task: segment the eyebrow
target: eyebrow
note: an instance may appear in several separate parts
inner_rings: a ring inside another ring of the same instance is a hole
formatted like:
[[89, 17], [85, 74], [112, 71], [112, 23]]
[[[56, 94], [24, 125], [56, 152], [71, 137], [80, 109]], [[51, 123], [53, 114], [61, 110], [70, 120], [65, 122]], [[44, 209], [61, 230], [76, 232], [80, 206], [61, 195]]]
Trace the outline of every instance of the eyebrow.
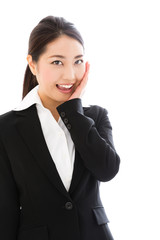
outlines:
[[[66, 57], [62, 55], [53, 55], [48, 58], [54, 58], [54, 57], [58, 58], [65, 59]], [[76, 59], [83, 57], [82, 53], [81, 55], [78, 55], [73, 58]]]

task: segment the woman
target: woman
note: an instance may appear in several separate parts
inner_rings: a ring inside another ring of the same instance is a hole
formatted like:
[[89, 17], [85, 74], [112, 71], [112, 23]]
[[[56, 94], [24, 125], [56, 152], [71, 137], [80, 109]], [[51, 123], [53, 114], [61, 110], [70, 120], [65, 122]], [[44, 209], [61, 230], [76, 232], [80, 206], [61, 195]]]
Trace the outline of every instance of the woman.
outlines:
[[73, 25], [62, 18], [49, 16], [41, 20], [31, 33], [29, 41], [29, 49], [27, 58], [28, 64], [25, 75], [23, 90], [23, 100], [17, 108], [5, 114], [0, 117], [0, 239], [5, 240], [107, 240], [113, 239], [108, 226], [108, 220], [99, 195], [99, 183], [111, 180], [118, 172], [120, 159], [115, 150], [112, 138], [112, 129], [105, 109], [98, 106], [82, 107], [80, 98], [88, 80], [89, 66], [88, 62], [84, 63], [84, 50], [83, 41], [80, 34]]

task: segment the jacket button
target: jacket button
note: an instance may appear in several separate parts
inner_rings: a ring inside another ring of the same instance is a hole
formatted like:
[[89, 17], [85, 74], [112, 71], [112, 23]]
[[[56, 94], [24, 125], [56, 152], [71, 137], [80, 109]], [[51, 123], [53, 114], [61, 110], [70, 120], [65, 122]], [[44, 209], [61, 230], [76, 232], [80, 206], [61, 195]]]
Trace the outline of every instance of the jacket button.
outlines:
[[67, 124], [68, 131], [69, 130], [71, 129], [71, 125], [69, 124]]
[[67, 124], [68, 123], [68, 119], [66, 118], [64, 118], [64, 123]]
[[73, 204], [71, 202], [67, 202], [65, 205], [65, 207], [67, 210], [71, 210], [73, 208]]
[[65, 112], [61, 112], [60, 116], [61, 114], [61, 117], [65, 117]]

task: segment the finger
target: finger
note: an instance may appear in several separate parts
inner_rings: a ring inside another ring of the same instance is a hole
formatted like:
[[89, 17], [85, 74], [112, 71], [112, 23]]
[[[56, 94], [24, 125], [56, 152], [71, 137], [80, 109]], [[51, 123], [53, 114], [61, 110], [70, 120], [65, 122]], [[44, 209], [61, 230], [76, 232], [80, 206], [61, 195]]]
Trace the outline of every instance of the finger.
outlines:
[[86, 68], [85, 77], [88, 77], [89, 72], [90, 68], [90, 66], [89, 62], [86, 62]]
[[81, 83], [83, 86], [86, 85], [87, 81], [88, 81], [88, 77], [89, 73], [90, 65], [87, 61], [86, 64], [86, 70], [83, 78], [81, 82]]
[[87, 84], [89, 71], [90, 67], [90, 64], [87, 62], [86, 61], [85, 68], [86, 68], [85, 71], [84, 75], [81, 81], [77, 87], [75, 91], [69, 99], [78, 98], [76, 97], [81, 97], [83, 95], [86, 84]]

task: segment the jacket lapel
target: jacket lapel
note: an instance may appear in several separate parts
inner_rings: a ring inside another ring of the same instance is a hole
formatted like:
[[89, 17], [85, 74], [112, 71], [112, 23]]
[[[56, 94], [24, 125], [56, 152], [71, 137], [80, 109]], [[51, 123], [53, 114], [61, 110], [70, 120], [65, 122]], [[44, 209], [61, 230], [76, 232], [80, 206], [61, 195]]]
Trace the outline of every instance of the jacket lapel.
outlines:
[[[74, 169], [71, 183], [69, 191], [70, 194], [75, 190], [77, 185], [81, 178], [83, 173], [84, 173], [85, 168], [79, 153], [76, 149], [75, 151], [75, 158]], [[89, 108], [85, 107], [82, 109], [84, 110], [84, 114], [87, 115], [86, 113], [88, 109]]]
[[[64, 186], [59, 175], [53, 160], [50, 154], [44, 138], [37, 112], [36, 107], [37, 106], [33, 105], [31, 107], [25, 110], [21, 111], [17, 111], [15, 112], [17, 116], [16, 121], [16, 127], [18, 131], [22, 137], [32, 153], [37, 163], [44, 172], [55, 187], [68, 198], [70, 195], [75, 189], [78, 184], [85, 169], [85, 168], [82, 162], [79, 152], [75, 149], [75, 160], [74, 167], [71, 184], [68, 193]], [[86, 112], [85, 110], [84, 113]]]
[[83, 165], [80, 157], [78, 151], [75, 150], [75, 160], [73, 173], [72, 178], [71, 184], [69, 190], [70, 195], [75, 189], [78, 184], [79, 181], [84, 171], [84, 167]]
[[40, 167], [42, 171], [44, 171], [47, 176], [54, 186], [62, 193], [68, 198], [69, 198], [69, 194], [65, 188], [62, 182], [55, 165], [53, 160], [50, 154], [44, 138], [39, 119], [37, 113], [36, 107], [37, 106], [33, 105], [31, 107], [22, 111], [16, 111], [16, 115], [19, 117], [16, 120], [16, 127], [18, 131], [28, 146], [34, 157]]

